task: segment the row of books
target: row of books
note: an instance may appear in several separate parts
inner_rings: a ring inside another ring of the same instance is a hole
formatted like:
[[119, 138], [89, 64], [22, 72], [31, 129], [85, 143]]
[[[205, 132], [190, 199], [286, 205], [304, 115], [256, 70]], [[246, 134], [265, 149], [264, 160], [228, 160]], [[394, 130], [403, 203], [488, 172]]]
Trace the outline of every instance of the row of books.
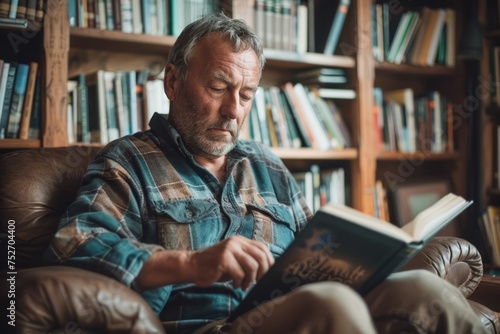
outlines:
[[42, 0], [0, 0], [0, 18], [17, 19], [27, 19], [31, 21], [35, 21], [40, 22], [43, 20], [44, 14], [46, 10], [46, 1]]
[[342, 167], [336, 168], [321, 169], [318, 165], [313, 164], [308, 171], [300, 172], [294, 172], [293, 175], [307, 202], [308, 206], [312, 211], [314, 213], [321, 207], [329, 203], [334, 203], [344, 205], [349, 205], [349, 189], [346, 185], [346, 176], [345, 171]]
[[406, 153], [414, 153], [418, 151], [430, 153], [441, 153], [453, 151], [453, 106], [439, 91], [432, 91], [420, 96], [416, 96], [411, 88], [383, 92], [381, 88], [375, 87], [373, 92], [374, 96], [374, 105], [373, 110], [375, 129], [376, 146], [380, 149], [386, 151], [398, 151]]
[[0, 139], [8, 138], [31, 139], [39, 138], [41, 104], [40, 103], [40, 77], [38, 73], [38, 63], [34, 62], [28, 64], [13, 62], [8, 62], [0, 59]]
[[95, 28], [103, 30], [116, 30], [129, 33], [157, 35], [172, 35], [177, 36], [184, 27], [198, 18], [203, 14], [211, 13], [217, 9], [216, 1], [210, 0], [184, 0], [182, 1], [172, 0], [68, 0], [68, 14], [70, 26], [86, 28]]
[[480, 226], [484, 244], [485, 244], [486, 256], [489, 257], [489, 263], [496, 267], [500, 267], [500, 206], [489, 205], [483, 213], [481, 222]]
[[371, 4], [372, 26], [372, 43], [374, 59], [397, 64], [406, 63], [421, 66], [432, 66], [436, 64], [440, 64], [450, 67], [455, 66], [455, 41], [456, 21], [454, 8], [434, 8], [424, 7], [419, 11], [411, 10], [405, 11], [401, 8], [397, 10], [391, 10], [391, 2], [387, 3], [375, 3]]
[[67, 113], [68, 139], [69, 143], [79, 142], [84, 143], [96, 143], [105, 144], [120, 137], [134, 133], [147, 127], [147, 123], [154, 112], [168, 113], [169, 107], [169, 102], [164, 93], [162, 80], [148, 77], [148, 71], [128, 71], [112, 72], [100, 70], [87, 75], [82, 74], [68, 81], [68, 104]]
[[280, 87], [274, 86], [267, 89], [260, 87], [256, 92], [251, 111], [248, 118], [246, 131], [247, 137], [273, 147], [297, 148], [304, 147], [309, 147], [323, 150], [334, 149], [341, 149], [352, 146], [350, 132], [343, 119], [339, 110], [333, 100], [321, 97], [318, 89], [307, 87], [300, 83], [287, 82]]
[[[303, 1], [297, 0], [227, 0], [223, 10], [230, 9], [232, 17], [245, 20], [262, 40], [264, 47], [274, 49], [293, 51], [301, 53], [308, 52], [315, 52], [329, 54], [334, 54], [341, 34], [350, 4], [350, 0], [325, 1], [322, 3], [312, 0]], [[316, 19], [320, 16], [324, 18], [321, 22]]]
[[[268, 48], [301, 52], [316, 52], [331, 54], [335, 52], [350, 4], [350, 0], [340, 0], [336, 2], [326, 2], [329, 8], [315, 8], [321, 4], [315, 4], [314, 0], [303, 1], [295, 0], [225, 0], [221, 1], [207, 0], [166, 1], [162, 0], [68, 0], [68, 14], [70, 26], [94, 28], [105, 30], [117, 30], [129, 33], [177, 36], [184, 27], [202, 15], [220, 10], [229, 14], [233, 17], [245, 20], [261, 38], [264, 46]], [[325, 35], [325, 22], [315, 22], [319, 10], [334, 14], [328, 15], [327, 32]]]

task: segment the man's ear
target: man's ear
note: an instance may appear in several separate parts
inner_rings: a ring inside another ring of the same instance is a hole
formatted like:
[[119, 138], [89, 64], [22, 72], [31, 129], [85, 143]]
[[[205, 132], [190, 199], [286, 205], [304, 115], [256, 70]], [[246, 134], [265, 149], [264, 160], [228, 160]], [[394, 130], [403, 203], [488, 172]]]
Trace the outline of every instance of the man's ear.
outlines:
[[170, 101], [174, 101], [175, 97], [175, 93], [176, 89], [178, 89], [180, 81], [180, 79], [178, 76], [178, 72], [174, 65], [170, 64], [166, 64], [168, 65], [165, 67], [164, 84], [164, 89], [167, 96]]

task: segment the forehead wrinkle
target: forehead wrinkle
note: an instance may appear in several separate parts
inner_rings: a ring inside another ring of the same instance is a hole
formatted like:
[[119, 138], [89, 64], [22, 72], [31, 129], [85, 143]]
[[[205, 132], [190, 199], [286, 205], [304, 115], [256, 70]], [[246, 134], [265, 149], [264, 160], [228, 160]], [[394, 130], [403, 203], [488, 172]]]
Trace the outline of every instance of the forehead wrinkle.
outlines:
[[[231, 86], [235, 86], [234, 82], [224, 73], [222, 72], [216, 72], [214, 75], [215, 78], [222, 81], [227, 84]], [[241, 87], [245, 90], [256, 91], [257, 89], [258, 88], [253, 85], [246, 85], [243, 87]]]

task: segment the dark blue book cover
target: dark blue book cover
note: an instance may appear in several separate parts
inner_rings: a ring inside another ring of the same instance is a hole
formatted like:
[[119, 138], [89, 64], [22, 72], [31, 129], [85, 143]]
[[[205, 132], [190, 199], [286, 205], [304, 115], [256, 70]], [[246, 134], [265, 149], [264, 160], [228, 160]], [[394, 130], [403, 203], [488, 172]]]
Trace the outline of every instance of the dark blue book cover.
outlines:
[[364, 295], [407, 262], [440, 230], [472, 203], [459, 196], [449, 193], [418, 215], [410, 222], [401, 228], [392, 224], [367, 215], [349, 207], [331, 203], [321, 208], [265, 275], [253, 286], [244, 299], [229, 317], [228, 321], [231, 321], [259, 305], [285, 294], [305, 284], [322, 281], [334, 281], [348, 285], [362, 295]]

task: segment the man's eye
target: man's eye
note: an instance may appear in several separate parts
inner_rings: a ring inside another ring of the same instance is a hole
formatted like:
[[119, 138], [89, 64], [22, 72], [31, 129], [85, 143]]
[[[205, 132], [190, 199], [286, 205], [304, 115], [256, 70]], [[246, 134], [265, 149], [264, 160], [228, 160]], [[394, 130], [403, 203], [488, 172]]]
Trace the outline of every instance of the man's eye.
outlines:
[[246, 102], [250, 101], [252, 98], [251, 96], [245, 95], [241, 95], [241, 99]]
[[225, 89], [223, 88], [215, 87], [211, 87], [211, 90], [217, 93], [223, 92]]

